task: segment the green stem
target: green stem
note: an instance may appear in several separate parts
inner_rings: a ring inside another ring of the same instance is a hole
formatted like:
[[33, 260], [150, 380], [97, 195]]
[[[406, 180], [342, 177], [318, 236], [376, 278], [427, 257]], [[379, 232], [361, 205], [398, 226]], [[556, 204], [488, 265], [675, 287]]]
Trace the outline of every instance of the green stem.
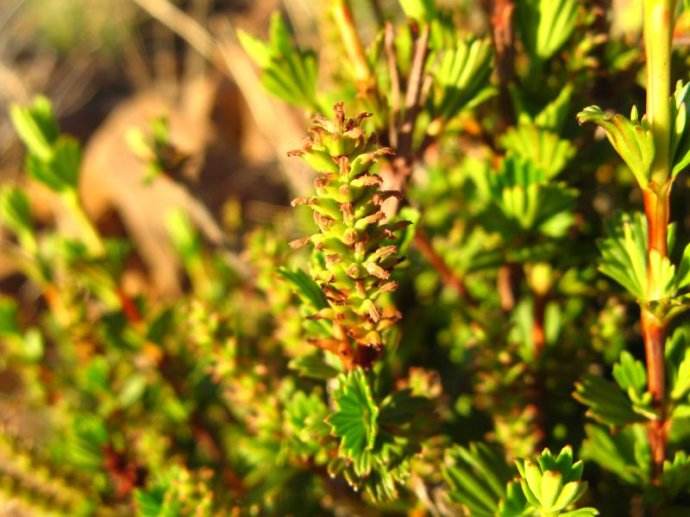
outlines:
[[653, 184], [663, 185], [670, 176], [670, 142], [671, 112], [669, 99], [671, 92], [671, 68], [670, 70], [673, 13], [675, 8], [675, 0], [644, 0], [644, 35], [647, 63], [647, 106], [646, 114], [652, 129], [655, 147], [655, 157], [653, 165], [651, 178]]
[[[672, 125], [670, 102], [671, 82], [672, 22], [676, 0], [644, 0], [644, 35], [647, 63], [647, 116], [653, 135], [655, 150], [649, 185], [643, 192], [648, 231], [648, 279], [653, 291], [657, 281], [651, 268], [653, 252], [667, 257], [667, 232], [670, 210], [671, 161], [670, 144]], [[652, 454], [652, 477], [655, 483], [659, 481], [666, 455], [666, 437], [664, 344], [666, 335], [666, 325], [645, 306], [641, 306], [641, 326], [645, 348], [648, 383], [648, 389], [652, 396], [659, 418], [648, 425], [648, 437]]]

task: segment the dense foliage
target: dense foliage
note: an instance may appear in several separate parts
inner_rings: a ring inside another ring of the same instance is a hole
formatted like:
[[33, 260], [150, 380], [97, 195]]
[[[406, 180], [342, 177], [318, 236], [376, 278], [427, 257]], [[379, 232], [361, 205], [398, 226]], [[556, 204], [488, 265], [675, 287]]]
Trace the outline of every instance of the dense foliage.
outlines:
[[[319, 53], [303, 47], [280, 12], [273, 15], [267, 40], [240, 31], [238, 39], [259, 70], [266, 90], [304, 116], [308, 136], [295, 134], [292, 160], [301, 160], [313, 173], [313, 188], [295, 194], [293, 216], [249, 231], [239, 260], [228, 248], [206, 245], [184, 212], [170, 213], [169, 230], [190, 282], [185, 295], [173, 301], [129, 296], [122, 282], [132, 245], [101, 234], [87, 217], [78, 193], [81, 146], [59, 130], [48, 99], [12, 108], [11, 119], [26, 148], [26, 174], [55, 193], [69, 215], [67, 229], [36, 227], [27, 195], [20, 186], [5, 186], [0, 193], [0, 222], [14, 236], [9, 251], [40, 294], [39, 310], [27, 317], [12, 298], [0, 298], [3, 367], [23, 386], [23, 403], [41, 424], [29, 433], [3, 429], [0, 449], [3, 499], [19, 499], [34, 515], [448, 515], [499, 516], [688, 515], [690, 509], [690, 328], [690, 251], [685, 170], [690, 163], [689, 88], [682, 80], [671, 90], [672, 80], [687, 77], [690, 57], [686, 46], [673, 45], [673, 29], [687, 22], [683, 4], [672, 0], [642, 0], [644, 26], [639, 30], [620, 21], [628, 14], [594, 0], [500, 0], [458, 3], [410, 0], [370, 13], [367, 2], [325, 1]], [[137, 134], [132, 146], [149, 164], [148, 182], [167, 172], [170, 149], [165, 121], [155, 120], [151, 135]]]

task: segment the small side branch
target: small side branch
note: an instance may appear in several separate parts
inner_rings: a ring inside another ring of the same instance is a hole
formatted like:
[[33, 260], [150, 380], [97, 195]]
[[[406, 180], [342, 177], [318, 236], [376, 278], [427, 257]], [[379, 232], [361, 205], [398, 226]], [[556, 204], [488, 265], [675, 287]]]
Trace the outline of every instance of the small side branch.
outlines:
[[398, 131], [401, 93], [400, 80], [397, 62], [397, 56], [395, 46], [395, 35], [394, 28], [391, 22], [386, 22], [385, 27], [384, 45], [391, 85], [391, 89], [389, 119], [389, 143], [391, 147], [398, 148]]
[[405, 112], [399, 133], [399, 139], [398, 154], [403, 160], [411, 161], [413, 153], [412, 147], [413, 143], [413, 136], [416, 119], [421, 108], [421, 95], [424, 72], [428, 51], [429, 34], [430, 30], [428, 24], [424, 24], [421, 28], [419, 36], [416, 41], [413, 61], [407, 85], [405, 99]]
[[444, 259], [439, 255], [433, 247], [428, 237], [419, 227], [414, 235], [414, 243], [416, 248], [425, 259], [438, 273], [443, 283], [456, 291], [460, 297], [472, 305], [476, 303], [468, 291], [462, 278], [448, 266]]
[[508, 87], [514, 77], [514, 58], [515, 52], [514, 43], [513, 16], [515, 9], [515, 0], [486, 0], [486, 8], [490, 19], [492, 40], [496, 56], [496, 69], [500, 90], [500, 102], [504, 120], [509, 123], [513, 122], [513, 115], [512, 104]]
[[[404, 102], [404, 113], [400, 125], [391, 129], [396, 135], [397, 146], [395, 146], [396, 156], [392, 162], [391, 178], [387, 178], [386, 188], [404, 193], [409, 179], [412, 174], [416, 154], [413, 148], [413, 137], [416, 120], [421, 108], [422, 89], [424, 74], [424, 70], [428, 52], [429, 32], [429, 26], [424, 24], [416, 41], [412, 67], [408, 78]], [[396, 202], [386, 209], [386, 215], [390, 217], [397, 212], [400, 204]]]

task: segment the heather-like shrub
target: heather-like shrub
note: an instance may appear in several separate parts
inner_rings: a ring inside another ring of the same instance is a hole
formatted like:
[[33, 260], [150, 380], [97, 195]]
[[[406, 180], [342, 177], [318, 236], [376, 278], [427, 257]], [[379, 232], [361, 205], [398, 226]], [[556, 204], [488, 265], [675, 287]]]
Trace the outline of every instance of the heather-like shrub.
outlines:
[[[20, 187], [5, 186], [0, 193], [0, 223], [13, 236], [7, 250], [41, 298], [40, 313], [27, 320], [11, 297], [0, 299], [0, 331], [5, 369], [23, 386], [22, 404], [44, 424], [31, 440], [7, 427], [0, 441], [0, 497], [19, 500], [31, 514], [180, 516], [191, 515], [444, 515], [500, 516], [683, 515], [690, 513], [690, 325], [690, 250], [685, 170], [690, 163], [687, 74], [690, 55], [681, 35], [688, 18], [683, 1], [642, 0], [643, 27], [623, 33], [611, 29], [627, 8], [593, 0], [499, 0], [450, 2], [415, 0], [387, 2], [324, 1], [319, 50], [304, 48], [282, 13], [273, 14], [267, 40], [241, 31], [237, 38], [256, 67], [266, 91], [303, 118], [306, 134], [295, 134], [290, 160], [300, 161], [312, 171], [312, 188], [295, 193], [290, 216], [247, 232], [238, 258], [226, 245], [207, 245], [185, 212], [170, 213], [169, 230], [189, 282], [185, 293], [173, 301], [129, 295], [122, 285], [132, 245], [107, 237], [88, 219], [79, 196], [80, 144], [60, 131], [47, 98], [11, 109], [11, 119], [26, 149], [26, 174], [53, 192], [71, 221], [72, 234], [34, 225], [29, 198]], [[136, 134], [132, 144], [149, 166], [145, 182], [167, 173], [172, 150], [164, 120], [156, 120], [152, 135]]]

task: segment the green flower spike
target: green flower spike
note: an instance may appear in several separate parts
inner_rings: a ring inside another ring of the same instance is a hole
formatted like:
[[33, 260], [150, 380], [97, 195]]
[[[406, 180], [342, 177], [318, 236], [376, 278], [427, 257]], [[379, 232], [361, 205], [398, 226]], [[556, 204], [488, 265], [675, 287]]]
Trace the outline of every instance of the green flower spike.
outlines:
[[408, 223], [387, 221], [381, 206], [384, 201], [398, 193], [381, 190], [382, 178], [371, 170], [378, 158], [392, 153], [389, 149], [376, 147], [372, 138], [363, 131], [362, 123], [369, 115], [365, 113], [353, 118], [346, 117], [341, 103], [335, 105], [335, 121], [317, 120], [301, 150], [293, 151], [289, 155], [299, 156], [319, 173], [314, 182], [315, 192], [312, 197], [294, 199], [293, 206], [306, 205], [312, 209], [318, 232], [306, 238], [293, 242], [296, 247], [311, 243], [314, 248], [312, 271], [311, 276], [327, 300], [327, 306], [319, 308], [311, 317], [330, 322], [331, 335], [312, 338], [313, 343], [338, 355], [346, 367], [368, 366], [385, 344], [385, 333], [401, 316], [392, 305], [383, 303], [383, 295], [396, 289], [397, 285], [391, 276], [394, 267], [401, 260], [398, 254], [398, 232]]

